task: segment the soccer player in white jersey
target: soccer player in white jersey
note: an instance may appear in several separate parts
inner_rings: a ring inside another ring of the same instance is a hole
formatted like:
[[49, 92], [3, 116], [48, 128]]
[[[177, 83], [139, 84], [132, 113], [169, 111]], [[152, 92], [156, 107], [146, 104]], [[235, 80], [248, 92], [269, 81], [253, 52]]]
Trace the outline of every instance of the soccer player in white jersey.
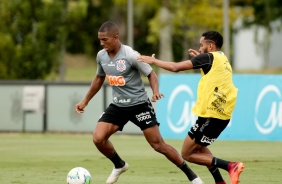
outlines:
[[[145, 137], [148, 142], [154, 150], [162, 154], [185, 173], [188, 179], [194, 184], [203, 184], [201, 180], [188, 166], [176, 149], [165, 143], [159, 131], [159, 127], [154, 110], [145, 90], [141, 75], [142, 74], [148, 78], [153, 94], [151, 101], [155, 102], [163, 97], [159, 92], [157, 75], [147, 63], [138, 62], [137, 58], [140, 54], [128, 46], [122, 44], [119, 39], [119, 30], [115, 23], [108, 21], [103, 24], [99, 29], [98, 36], [100, 43], [103, 48], [97, 55], [97, 72], [85, 97], [80, 103], [76, 104], [76, 113], [83, 113], [85, 108], [90, 101], [100, 89], [106, 78], [112, 87], [112, 92], [113, 102], [106, 108], [98, 122], [93, 134], [93, 141], [98, 150], [114, 164], [114, 168], [105, 183], [110, 184], [115, 183], [123, 172], [127, 171], [129, 166], [118, 154], [113, 145], [109, 140], [110, 136], [118, 131], [122, 131], [123, 127], [128, 121], [132, 122], [142, 130]], [[137, 149], [135, 148], [127, 148], [130, 149]]]
[[234, 85], [232, 79], [232, 68], [227, 58], [221, 50], [220, 50], [223, 44], [223, 38], [221, 34], [216, 31], [208, 31], [203, 33], [200, 39], [200, 45], [199, 52], [189, 48], [189, 54], [194, 57], [190, 60], [186, 60], [181, 62], [172, 62], [162, 61], [155, 58], [154, 55], [152, 57], [146, 56], [138, 56], [138, 61], [144, 62], [150, 64], [154, 64], [169, 71], [175, 72], [193, 69], [200, 69], [202, 76], [198, 84], [197, 101], [193, 109], [193, 113], [198, 116], [198, 119], [188, 133], [184, 141], [182, 148], [182, 155], [184, 159], [190, 162], [205, 166], [208, 168], [214, 179], [216, 184], [226, 184], [221, 175], [218, 169], [219, 168], [223, 169], [229, 172], [231, 184], [238, 184], [240, 174], [243, 170], [244, 166], [243, 162], [231, 162], [214, 157], [211, 152], [207, 147], [213, 143], [227, 126], [231, 118], [231, 116], [235, 106], [237, 95], [237, 89]]

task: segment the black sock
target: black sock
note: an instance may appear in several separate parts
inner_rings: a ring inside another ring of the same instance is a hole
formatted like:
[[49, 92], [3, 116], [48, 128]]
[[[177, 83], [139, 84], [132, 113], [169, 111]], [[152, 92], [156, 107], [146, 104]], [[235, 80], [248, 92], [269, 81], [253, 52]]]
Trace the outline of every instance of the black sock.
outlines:
[[185, 161], [179, 166], [178, 166], [186, 175], [190, 181], [195, 180], [193, 179], [197, 178], [197, 176], [189, 167], [186, 163]]
[[224, 160], [218, 159], [220, 158], [213, 157], [212, 162], [212, 166], [220, 168], [225, 170], [228, 171], [228, 166], [229, 162]]
[[216, 183], [217, 182], [223, 182], [224, 181], [222, 177], [218, 168], [216, 167], [214, 167], [210, 169], [209, 170], [213, 177]]
[[117, 153], [118, 152], [114, 152], [114, 154], [112, 156], [108, 157], [113, 163], [116, 169], [117, 168], [121, 168], [125, 165], [125, 161], [122, 160]]

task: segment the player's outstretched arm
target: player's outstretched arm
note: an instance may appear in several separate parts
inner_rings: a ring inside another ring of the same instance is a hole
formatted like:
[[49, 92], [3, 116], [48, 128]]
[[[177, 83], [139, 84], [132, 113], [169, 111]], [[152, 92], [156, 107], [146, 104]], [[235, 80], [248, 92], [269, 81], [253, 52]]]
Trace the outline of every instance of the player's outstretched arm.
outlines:
[[88, 105], [89, 102], [93, 97], [100, 89], [104, 82], [105, 78], [105, 76], [102, 76], [96, 75], [92, 81], [92, 82], [88, 91], [84, 99], [80, 103], [76, 104], [76, 112], [79, 113], [79, 114], [84, 112], [84, 108]]
[[152, 56], [148, 56], [142, 55], [137, 57], [137, 61], [142, 62], [144, 62], [150, 64], [154, 64], [166, 70], [173, 72], [177, 72], [186, 70], [193, 69], [193, 65], [191, 61], [189, 60], [187, 60], [179, 62], [175, 62], [163, 61], [155, 58], [155, 57], [154, 53]]

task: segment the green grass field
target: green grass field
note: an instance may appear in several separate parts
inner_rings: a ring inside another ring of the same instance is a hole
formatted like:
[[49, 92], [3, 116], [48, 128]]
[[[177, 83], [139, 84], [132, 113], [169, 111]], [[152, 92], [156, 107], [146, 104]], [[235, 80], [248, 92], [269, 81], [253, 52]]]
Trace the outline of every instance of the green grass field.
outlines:
[[[0, 184], [62, 184], [66, 183], [66, 175], [71, 168], [78, 166], [82, 166], [89, 170], [92, 175], [92, 184], [104, 184], [113, 167], [110, 161], [104, 158], [97, 150], [93, 144], [91, 134], [20, 134], [15, 133], [9, 134], [3, 132], [0, 136]], [[120, 156], [128, 162], [130, 166], [128, 171], [122, 175], [117, 183], [122, 184], [170, 184], [189, 183], [186, 179], [186, 177], [177, 167], [172, 164], [162, 155], [154, 151], [145, 140], [143, 136], [121, 135], [115, 135], [110, 138], [115, 146]], [[241, 176], [241, 184], [281, 184], [282, 178], [282, 142], [261, 142], [239, 141], [216, 141], [210, 148], [217, 157], [228, 160], [239, 160], [244, 162], [246, 168]], [[196, 165], [189, 163], [190, 167], [203, 179], [206, 184], [214, 184], [212, 177], [205, 167]], [[166, 140], [166, 142], [172, 145], [180, 152], [182, 144], [182, 140]], [[229, 184], [229, 179], [226, 171], [221, 172]]]

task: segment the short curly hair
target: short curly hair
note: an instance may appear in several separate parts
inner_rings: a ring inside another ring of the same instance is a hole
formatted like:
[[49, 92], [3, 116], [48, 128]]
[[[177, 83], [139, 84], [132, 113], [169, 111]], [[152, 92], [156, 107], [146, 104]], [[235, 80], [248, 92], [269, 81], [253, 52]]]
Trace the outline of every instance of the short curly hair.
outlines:
[[210, 40], [214, 42], [216, 46], [216, 47], [220, 49], [222, 47], [223, 43], [223, 38], [221, 34], [219, 32], [215, 31], [206, 31], [208, 32], [204, 32], [202, 35], [203, 38], [204, 36], [204, 40]]

